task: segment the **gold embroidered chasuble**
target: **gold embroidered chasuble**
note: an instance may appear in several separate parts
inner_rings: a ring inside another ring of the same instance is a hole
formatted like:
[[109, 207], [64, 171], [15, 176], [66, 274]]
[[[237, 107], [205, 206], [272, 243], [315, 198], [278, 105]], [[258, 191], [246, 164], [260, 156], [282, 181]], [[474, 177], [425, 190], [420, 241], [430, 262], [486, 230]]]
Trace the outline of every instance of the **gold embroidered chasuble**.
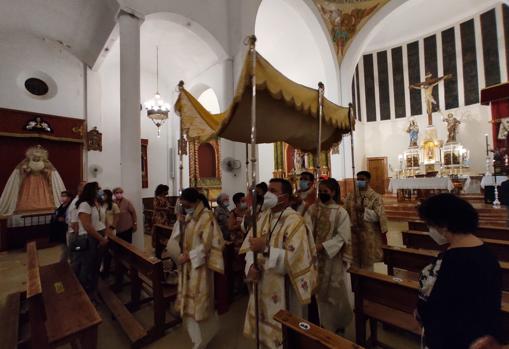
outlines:
[[180, 242], [184, 252], [191, 253], [202, 249], [205, 256], [205, 262], [202, 266], [195, 267], [189, 262], [179, 266], [179, 275], [178, 294], [175, 306], [182, 316], [188, 316], [197, 321], [205, 320], [215, 313], [214, 302], [214, 272], [224, 274], [224, 264], [222, 250], [223, 252], [224, 242], [221, 232], [212, 212], [206, 208], [200, 203], [196, 208], [193, 214], [186, 216], [185, 222], [182, 224], [183, 234], [181, 234], [179, 223], [175, 224], [175, 229], [172, 235], [172, 239], [176, 239]]
[[[378, 218], [378, 222], [370, 222], [364, 219], [357, 234], [352, 234], [352, 242], [353, 264], [358, 267], [372, 267], [374, 263], [383, 261], [383, 255], [382, 244], [383, 246], [382, 233], [387, 233], [387, 220], [384, 209], [383, 199], [381, 195], [375, 192], [371, 187], [364, 191], [358, 191], [357, 200], [357, 205], [375, 212]], [[347, 197], [345, 203], [345, 207], [351, 217], [356, 212], [353, 193], [350, 193]]]
[[347, 326], [352, 318], [352, 311], [348, 298], [346, 276], [348, 265], [352, 263], [351, 234], [351, 223], [347, 211], [338, 204], [332, 204], [326, 205], [320, 202], [311, 206], [307, 211], [304, 218], [308, 229], [312, 234], [316, 245], [322, 244], [323, 250], [317, 254], [318, 274], [318, 282], [316, 290], [316, 295], [321, 325], [327, 329], [334, 331]]
[[[260, 329], [260, 337], [263, 344], [269, 348], [279, 348], [282, 343], [281, 325], [272, 318], [280, 309], [289, 309], [290, 297], [296, 297], [300, 306], [309, 304], [316, 277], [316, 270], [313, 263], [314, 245], [310, 239], [303, 218], [290, 207], [283, 211], [274, 213], [269, 210], [263, 211], [257, 219], [257, 236], [266, 237], [269, 242], [268, 253], [258, 253], [258, 264], [263, 270], [259, 281]], [[256, 325], [254, 306], [254, 295], [251, 291], [245, 322], [244, 334], [249, 337], [255, 338]], [[253, 263], [253, 254], [249, 250], [249, 238], [253, 235], [250, 230], [241, 248], [240, 253], [247, 253], [246, 260], [246, 272]]]

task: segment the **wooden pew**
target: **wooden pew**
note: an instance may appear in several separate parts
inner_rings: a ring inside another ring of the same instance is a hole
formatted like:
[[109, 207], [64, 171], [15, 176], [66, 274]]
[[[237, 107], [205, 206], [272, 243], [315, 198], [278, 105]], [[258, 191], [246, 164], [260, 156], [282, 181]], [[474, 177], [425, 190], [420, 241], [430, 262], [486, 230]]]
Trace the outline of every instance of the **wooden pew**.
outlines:
[[418, 283], [415, 281], [400, 279], [390, 276], [352, 267], [349, 271], [351, 276], [352, 288], [355, 295], [355, 309], [356, 343], [366, 347], [366, 320], [370, 322], [371, 336], [369, 340], [369, 344], [374, 346], [383, 344], [378, 341], [377, 332], [377, 322], [390, 325], [394, 327], [416, 335], [420, 337], [421, 331], [420, 326], [413, 316], [413, 313], [417, 305]]
[[58, 263], [40, 267], [35, 242], [29, 242], [27, 246], [27, 264], [28, 268], [26, 296], [29, 308], [29, 319], [31, 339], [31, 347], [41, 349], [55, 348], [69, 342], [76, 348], [79, 342], [82, 348], [93, 349], [97, 348], [97, 333], [98, 327], [102, 320], [70, 267], [68, 263]]
[[[128, 337], [133, 347], [139, 347], [155, 340], [163, 336], [166, 330], [180, 323], [181, 319], [166, 320], [166, 312], [169, 308], [171, 303], [176, 299], [177, 291], [177, 286], [163, 285], [163, 266], [161, 260], [140, 250], [135, 246], [115, 236], [110, 236], [109, 251], [112, 255], [115, 262], [115, 282], [111, 287], [104, 282], [100, 282], [99, 292], [105, 303]], [[147, 329], [132, 314], [137, 311], [146, 303], [152, 303], [153, 315], [153, 325]], [[125, 305], [115, 293], [121, 291], [124, 285], [123, 280], [126, 273], [130, 280], [130, 301]], [[147, 297], [142, 298], [143, 292]]]
[[[476, 233], [476, 237], [499, 240], [509, 241], [509, 228], [507, 227], [494, 226], [484, 225], [480, 225]], [[426, 232], [429, 230], [427, 225], [423, 221], [417, 220], [409, 220], [408, 222], [409, 226], [409, 230], [414, 231], [421, 231]]]
[[361, 349], [363, 348], [344, 338], [302, 319], [295, 316], [285, 310], [281, 310], [276, 314], [274, 315], [274, 319], [282, 325], [283, 339], [283, 348], [286, 349], [334, 349]]
[[[377, 340], [377, 322], [390, 325], [394, 327], [419, 336], [421, 335], [421, 331], [420, 326], [414, 318], [413, 313], [417, 304], [419, 286], [418, 282], [399, 278], [352, 267], [349, 271], [351, 275], [352, 289], [355, 294], [355, 302], [356, 342], [361, 345], [366, 346], [366, 321], [370, 320], [371, 337], [369, 343], [375, 346], [378, 344], [383, 347], [388, 347]], [[502, 302], [502, 333], [504, 341], [509, 341], [509, 304]]]
[[161, 225], [159, 224], [155, 224], [154, 223], [152, 232], [155, 236], [154, 235], [155, 243], [155, 256], [160, 259], [162, 259], [162, 253], [166, 247], [161, 244], [161, 238], [165, 238], [169, 240], [169, 237], [170, 239], [173, 228], [172, 226]]
[[[445, 248], [445, 246], [439, 246], [427, 233], [418, 231], [410, 231], [406, 232], [402, 232], [403, 239], [403, 243], [406, 247], [420, 249], [440, 250]], [[509, 262], [509, 241], [482, 238], [481, 240], [488, 246], [499, 260], [500, 261]]]
[[0, 339], [1, 347], [7, 349], [17, 349], [20, 342], [19, 333], [21, 304], [23, 295], [19, 292], [8, 294], [4, 306], [0, 310]]
[[[389, 246], [383, 246], [384, 258], [384, 262], [388, 268], [388, 274], [394, 276], [405, 277], [417, 281], [419, 273], [421, 272], [423, 268], [432, 263], [434, 259], [438, 255], [439, 251]], [[500, 262], [500, 265], [502, 273], [502, 290], [509, 293], [509, 262]], [[504, 294], [505, 301], [509, 301], [509, 294]], [[406, 273], [402, 273], [401, 271], [407, 271]]]

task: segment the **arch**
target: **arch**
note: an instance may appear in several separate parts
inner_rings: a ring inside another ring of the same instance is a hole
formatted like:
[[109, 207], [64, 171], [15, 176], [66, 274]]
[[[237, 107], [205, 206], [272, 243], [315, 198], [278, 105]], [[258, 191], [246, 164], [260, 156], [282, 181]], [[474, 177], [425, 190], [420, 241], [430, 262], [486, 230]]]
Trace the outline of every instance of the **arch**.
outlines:
[[176, 24], [179, 24], [196, 35], [207, 44], [216, 56], [217, 60], [222, 60], [227, 58], [228, 56], [224, 48], [214, 35], [213, 35], [199, 23], [194, 21], [189, 18], [179, 14], [171, 12], [156, 12], [154, 13], [148, 14], [145, 18], [146, 21], [151, 19], [158, 20], [163, 20], [172, 22]]
[[[277, 62], [274, 61], [267, 52], [270, 45], [264, 42], [263, 32], [263, 21], [262, 17], [267, 10], [267, 6], [286, 6], [290, 10], [294, 10], [303, 22], [312, 37], [321, 61], [321, 67], [323, 67], [324, 73], [325, 92], [326, 96], [334, 102], [338, 102], [340, 89], [339, 80], [339, 68], [337, 58], [334, 52], [334, 48], [330, 39], [328, 31], [317, 9], [312, 0], [293, 1], [285, 0], [263, 0], [258, 9], [255, 26], [255, 32], [259, 38], [258, 43], [259, 51], [284, 74], [288, 75], [286, 68], [277, 66]], [[312, 88], [317, 88], [318, 80], [305, 84]], [[281, 52], [280, 47], [275, 47], [274, 52]], [[306, 69], [306, 67], [301, 67], [301, 69]], [[271, 11], [270, 15], [275, 13]], [[302, 83], [301, 80], [296, 82]]]
[[198, 101], [210, 112], [216, 114], [220, 112], [220, 108], [219, 103], [216, 92], [212, 88], [208, 88], [198, 95]]
[[405, 0], [391, 0], [375, 13], [366, 23], [353, 39], [341, 63], [340, 70], [340, 81], [342, 102], [347, 103], [352, 100], [351, 91], [351, 84], [356, 66], [365, 48], [374, 36], [375, 34], [375, 30], [387, 16], [395, 10], [409, 1]]

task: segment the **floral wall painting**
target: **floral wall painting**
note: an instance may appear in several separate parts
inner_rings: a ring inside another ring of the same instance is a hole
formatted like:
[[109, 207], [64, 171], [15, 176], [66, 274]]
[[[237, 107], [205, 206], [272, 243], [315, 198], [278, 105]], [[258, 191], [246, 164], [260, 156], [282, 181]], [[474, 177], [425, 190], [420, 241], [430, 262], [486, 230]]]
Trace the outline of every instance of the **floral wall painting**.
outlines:
[[320, 12], [329, 31], [330, 36], [333, 42], [339, 62], [341, 62], [353, 38], [357, 34], [372, 15], [390, 0], [314, 0], [317, 7]]

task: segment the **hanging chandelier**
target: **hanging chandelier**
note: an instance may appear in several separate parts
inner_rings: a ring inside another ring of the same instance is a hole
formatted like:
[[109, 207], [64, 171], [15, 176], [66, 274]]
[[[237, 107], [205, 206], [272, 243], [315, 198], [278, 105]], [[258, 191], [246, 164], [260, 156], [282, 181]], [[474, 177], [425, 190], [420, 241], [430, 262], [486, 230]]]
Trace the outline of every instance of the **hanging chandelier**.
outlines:
[[161, 126], [165, 123], [168, 118], [168, 114], [170, 109], [170, 105], [164, 101], [161, 97], [159, 93], [158, 78], [158, 46], [156, 46], [156, 92], [154, 98], [150, 99], [149, 101], [145, 102], [144, 106], [147, 112], [147, 116], [154, 124], [157, 128], [157, 137], [160, 137], [160, 130]]

